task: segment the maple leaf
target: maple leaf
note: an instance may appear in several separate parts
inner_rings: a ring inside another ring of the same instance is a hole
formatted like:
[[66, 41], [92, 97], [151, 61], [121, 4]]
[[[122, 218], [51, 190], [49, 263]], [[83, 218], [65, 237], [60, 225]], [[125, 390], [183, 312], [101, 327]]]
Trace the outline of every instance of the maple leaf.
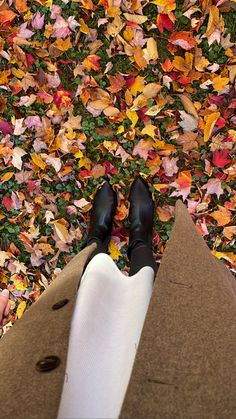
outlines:
[[89, 71], [93, 70], [98, 71], [102, 68], [101, 67], [99, 63], [99, 61], [101, 58], [100, 56], [96, 55], [92, 54], [94, 55], [88, 55], [83, 61], [83, 63], [87, 70]]
[[156, 24], [161, 34], [162, 33], [164, 32], [164, 29], [171, 31], [172, 31], [174, 27], [174, 23], [173, 22], [167, 14], [165, 14], [161, 13], [157, 15]]
[[149, 151], [153, 149], [152, 145], [152, 141], [150, 140], [140, 140], [135, 146], [132, 153], [135, 157], [137, 155], [142, 158], [146, 161], [148, 156]]
[[224, 193], [224, 192], [222, 188], [220, 179], [216, 178], [212, 179], [209, 179], [207, 183], [203, 186], [202, 185], [201, 189], [207, 189], [206, 196], [206, 197], [209, 195], [216, 194], [218, 198]]
[[197, 44], [196, 40], [193, 37], [191, 32], [183, 31], [179, 31], [181, 32], [176, 32], [172, 33], [168, 41], [175, 45], [179, 46], [184, 49], [187, 50], [189, 50], [196, 46]]
[[121, 74], [117, 73], [113, 76], [107, 75], [109, 76], [107, 76], [109, 80], [110, 84], [110, 88], [109, 86], [108, 89], [111, 93], [115, 93], [120, 91], [123, 87], [125, 84], [125, 80], [123, 76]]
[[227, 158], [229, 157], [229, 151], [227, 150], [217, 150], [213, 152], [213, 164], [218, 167], [222, 168], [223, 167], [231, 162], [231, 159]]
[[187, 152], [203, 144], [203, 140], [198, 136], [198, 133], [194, 133], [190, 131], [185, 131], [184, 134], [179, 136], [176, 140], [177, 143], [181, 145], [183, 145], [183, 151], [186, 152]]
[[71, 97], [73, 94], [73, 92], [70, 92], [66, 90], [61, 87], [57, 90], [57, 91], [53, 96], [54, 103], [56, 104], [59, 109], [61, 105], [67, 107], [71, 102]]
[[162, 165], [165, 171], [166, 176], [171, 177], [178, 172], [179, 169], [177, 165], [175, 164], [177, 163], [179, 159], [178, 157], [169, 159], [168, 157], [165, 157], [162, 162]]
[[192, 181], [191, 171], [190, 170], [186, 170], [181, 172], [175, 182], [171, 183], [170, 185], [175, 187], [177, 189], [169, 196], [182, 196], [184, 201], [186, 199], [190, 192]]
[[217, 221], [218, 226], [224, 226], [228, 224], [231, 220], [231, 212], [224, 207], [218, 205], [219, 210], [213, 212], [209, 215]]
[[44, 17], [45, 19], [44, 15], [41, 15], [41, 14], [38, 10], [31, 19], [31, 24], [34, 29], [39, 29], [40, 31], [44, 25]]

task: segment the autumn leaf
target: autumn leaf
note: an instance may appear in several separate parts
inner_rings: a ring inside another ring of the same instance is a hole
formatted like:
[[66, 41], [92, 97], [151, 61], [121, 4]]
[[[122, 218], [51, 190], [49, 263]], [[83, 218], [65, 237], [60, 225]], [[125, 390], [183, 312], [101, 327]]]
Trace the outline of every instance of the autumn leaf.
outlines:
[[223, 167], [231, 162], [231, 159], [227, 158], [229, 157], [229, 151], [227, 150], [217, 150], [213, 152], [213, 164], [218, 167], [223, 168]]
[[205, 122], [204, 133], [204, 140], [206, 143], [209, 139], [211, 135], [217, 120], [220, 116], [220, 113], [218, 112], [214, 112], [210, 114], [205, 116], [204, 118]]
[[109, 75], [107, 76], [109, 80], [110, 84], [110, 88], [109, 86], [108, 89], [111, 93], [115, 93], [120, 91], [123, 87], [125, 84], [125, 80], [123, 76], [121, 74], [117, 73], [113, 76]]
[[147, 67], [147, 62], [144, 57], [144, 54], [141, 48], [137, 46], [134, 46], [133, 50], [134, 58], [135, 61], [139, 68], [143, 69]]
[[179, 31], [181, 32], [173, 32], [169, 38], [169, 42], [170, 42], [175, 45], [179, 46], [185, 50], [189, 50], [196, 46], [197, 42], [196, 41], [193, 37], [191, 32], [183, 31]]
[[87, 70], [89, 71], [93, 70], [98, 71], [101, 69], [100, 62], [99, 64], [100, 57], [98, 55], [92, 54], [94, 55], [88, 55], [83, 61], [83, 63]]
[[23, 13], [27, 11], [28, 9], [27, 4], [27, 0], [15, 0], [15, 7], [18, 12]]
[[209, 215], [217, 221], [218, 226], [224, 226], [228, 224], [231, 220], [231, 212], [224, 207], [218, 205], [219, 210], [213, 212]]
[[111, 240], [109, 244], [108, 249], [109, 253], [113, 260], [118, 260], [121, 255], [121, 253], [119, 249], [117, 244], [112, 240]]
[[26, 303], [25, 301], [21, 301], [18, 306], [16, 311], [16, 315], [18, 319], [20, 319], [25, 311], [26, 307]]
[[58, 88], [57, 92], [53, 95], [53, 99], [58, 108], [59, 108], [62, 106], [68, 106], [71, 102], [71, 97], [73, 94], [73, 93], [66, 90], [62, 88]]

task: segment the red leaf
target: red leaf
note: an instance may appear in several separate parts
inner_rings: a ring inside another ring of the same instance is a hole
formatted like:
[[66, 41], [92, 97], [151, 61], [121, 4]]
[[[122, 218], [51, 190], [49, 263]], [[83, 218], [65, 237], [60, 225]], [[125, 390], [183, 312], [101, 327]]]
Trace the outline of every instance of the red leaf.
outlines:
[[161, 63], [161, 67], [162, 67], [164, 71], [168, 72], [172, 71], [173, 67], [173, 65], [169, 57], [163, 62], [165, 63]]
[[28, 69], [32, 64], [34, 64], [35, 60], [31, 54], [27, 53], [26, 54], [26, 64]]
[[219, 117], [216, 122], [216, 124], [219, 128], [223, 128], [225, 126], [226, 122], [224, 118], [220, 117]]
[[12, 199], [9, 197], [4, 197], [2, 201], [2, 203], [8, 211], [9, 211], [13, 203]]
[[6, 121], [0, 120], [0, 130], [2, 133], [4, 137], [7, 134], [13, 134], [14, 129], [13, 129], [12, 125], [8, 122]]
[[111, 161], [110, 163], [107, 159], [106, 161], [104, 161], [103, 165], [105, 168], [105, 174], [117, 174], [118, 172], [117, 168], [111, 164]]
[[228, 158], [229, 154], [229, 151], [227, 150], [217, 150], [213, 152], [213, 164], [218, 167], [222, 168], [223, 167], [232, 161]]
[[66, 91], [66, 90], [61, 87], [62, 88], [58, 88], [57, 92], [54, 94], [53, 98], [54, 102], [59, 109], [61, 105], [65, 107], [66, 107], [70, 104], [71, 100], [70, 98], [73, 94], [73, 92]]
[[163, 33], [164, 29], [166, 29], [170, 31], [172, 31], [174, 26], [173, 22], [171, 20], [167, 14], [162, 14], [162, 13], [157, 16], [157, 18], [156, 23], [158, 28], [161, 33]]

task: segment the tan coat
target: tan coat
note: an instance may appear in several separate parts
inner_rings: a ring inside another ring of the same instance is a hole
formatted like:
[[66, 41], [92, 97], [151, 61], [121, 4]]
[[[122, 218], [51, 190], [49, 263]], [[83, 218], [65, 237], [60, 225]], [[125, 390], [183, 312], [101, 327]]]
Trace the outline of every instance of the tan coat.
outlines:
[[[119, 418], [200, 419], [236, 419], [236, 283], [230, 272], [212, 255], [204, 241], [195, 228], [186, 208], [181, 202], [177, 200], [174, 226], [159, 270], [156, 277], [153, 291], [128, 389]], [[1, 361], [0, 382], [1, 394], [0, 419], [56, 419], [64, 380], [71, 319], [76, 299], [76, 295], [85, 262], [97, 245], [93, 244], [86, 248], [71, 260], [52, 284], [0, 341], [0, 357]], [[46, 372], [37, 371], [36, 364], [45, 357], [52, 355], [60, 358], [60, 364], [55, 368]], [[67, 298], [69, 302], [56, 310], [51, 306]]]

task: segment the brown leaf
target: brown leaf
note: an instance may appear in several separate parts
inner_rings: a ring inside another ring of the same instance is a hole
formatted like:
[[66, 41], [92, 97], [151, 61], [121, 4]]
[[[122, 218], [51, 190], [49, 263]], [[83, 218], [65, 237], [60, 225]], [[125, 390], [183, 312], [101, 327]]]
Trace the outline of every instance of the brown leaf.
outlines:
[[101, 166], [103, 165], [98, 164], [94, 166], [91, 172], [93, 177], [96, 179], [100, 177], [103, 177], [105, 174], [105, 167]]
[[125, 80], [123, 76], [121, 74], [117, 73], [114, 76], [110, 75], [107, 76], [111, 85], [107, 90], [108, 90], [112, 93], [114, 93], [118, 92], [122, 89], [125, 84]]
[[202, 139], [198, 136], [198, 133], [195, 133], [190, 131], [186, 131], [184, 134], [179, 136], [176, 140], [177, 143], [181, 145], [183, 145], [183, 151], [186, 152], [191, 150], [196, 147], [198, 147], [204, 143]]

